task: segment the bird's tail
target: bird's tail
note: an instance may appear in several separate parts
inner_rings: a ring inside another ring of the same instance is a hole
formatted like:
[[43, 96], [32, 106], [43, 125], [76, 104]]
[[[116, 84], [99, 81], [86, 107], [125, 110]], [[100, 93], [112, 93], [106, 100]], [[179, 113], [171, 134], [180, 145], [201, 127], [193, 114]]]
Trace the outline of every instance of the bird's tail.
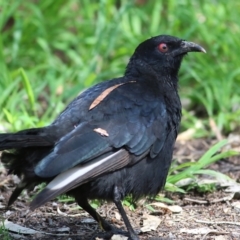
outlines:
[[6, 133], [0, 134], [0, 150], [15, 149], [30, 147], [37, 147], [35, 146], [42, 147], [49, 146], [53, 145], [53, 140], [49, 135], [45, 134], [44, 133], [44, 128], [35, 128], [33, 129], [29, 129], [25, 130], [15, 133]]
[[29, 129], [25, 130], [15, 133], [6, 133], [0, 134], [0, 151], [3, 151], [0, 157], [1, 161], [4, 166], [8, 171], [8, 174], [14, 174], [18, 176], [21, 180], [21, 181], [16, 188], [10, 197], [8, 205], [11, 205], [16, 199], [22, 191], [22, 190], [26, 188], [28, 189], [33, 187], [39, 183], [40, 179], [35, 175], [34, 171], [34, 167], [50, 150], [54, 144], [55, 141], [54, 136], [54, 132], [51, 136], [49, 133], [53, 129], [39, 128]]

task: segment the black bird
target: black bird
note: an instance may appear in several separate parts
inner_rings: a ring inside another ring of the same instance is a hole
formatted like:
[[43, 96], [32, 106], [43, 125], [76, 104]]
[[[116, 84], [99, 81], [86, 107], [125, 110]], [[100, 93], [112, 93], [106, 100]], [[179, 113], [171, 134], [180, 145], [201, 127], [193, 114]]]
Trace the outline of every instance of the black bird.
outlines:
[[171, 163], [174, 144], [178, 131], [181, 118], [181, 105], [178, 93], [178, 73], [182, 59], [189, 52], [206, 52], [200, 45], [167, 35], [160, 35], [149, 39], [143, 42], [137, 47], [126, 68], [124, 76], [100, 83], [83, 92], [67, 106], [51, 125], [41, 128], [23, 130], [16, 133], [6, 133], [0, 134], [0, 150], [9, 150], [2, 153], [1, 159], [9, 174], [16, 174], [21, 180], [9, 199], [8, 205], [12, 204], [24, 189], [29, 189], [42, 182], [48, 183], [45, 189], [37, 195], [30, 205], [30, 209], [33, 210], [50, 200], [63, 193], [74, 196], [78, 204], [96, 220], [104, 230], [113, 233], [120, 232], [101, 217], [88, 203], [88, 199], [100, 199], [113, 201], [118, 209], [126, 226], [130, 239], [135, 240], [139, 239], [132, 227], [122, 206], [121, 201], [125, 196], [130, 194], [135, 199], [146, 196], [154, 196], [161, 190], [165, 183], [167, 174]]

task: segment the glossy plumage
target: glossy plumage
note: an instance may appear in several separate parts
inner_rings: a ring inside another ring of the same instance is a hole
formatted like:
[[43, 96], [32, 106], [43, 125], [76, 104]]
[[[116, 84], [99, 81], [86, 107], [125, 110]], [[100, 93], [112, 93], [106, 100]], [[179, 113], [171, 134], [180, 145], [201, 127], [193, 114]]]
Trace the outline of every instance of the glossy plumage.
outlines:
[[138, 239], [131, 226], [119, 201], [129, 194], [135, 199], [145, 196], [155, 196], [164, 185], [172, 157], [173, 148], [178, 131], [181, 117], [181, 106], [177, 89], [178, 80], [177, 75], [183, 56], [189, 51], [200, 51], [205, 52], [203, 48], [196, 44], [187, 42], [174, 37], [162, 35], [147, 40], [138, 46], [128, 64], [124, 76], [100, 83], [86, 90], [68, 105], [66, 109], [60, 114], [52, 124], [44, 128], [24, 130], [13, 134], [0, 134], [0, 150], [12, 149], [2, 153], [2, 161], [11, 174], [16, 174], [21, 178], [21, 182], [10, 197], [9, 206], [15, 201], [23, 189], [29, 189], [39, 183], [44, 182], [50, 183], [31, 203], [30, 208], [34, 209], [62, 193], [66, 193], [75, 197], [79, 205], [93, 216], [106, 231], [119, 232], [102, 218], [88, 204], [89, 199], [98, 199], [111, 200], [115, 203], [121, 214], [128, 230], [130, 239]]

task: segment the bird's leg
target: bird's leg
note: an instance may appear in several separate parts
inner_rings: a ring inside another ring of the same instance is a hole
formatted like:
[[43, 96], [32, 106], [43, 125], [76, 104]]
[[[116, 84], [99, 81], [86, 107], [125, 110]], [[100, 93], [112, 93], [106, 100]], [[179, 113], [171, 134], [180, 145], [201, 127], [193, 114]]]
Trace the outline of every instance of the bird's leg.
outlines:
[[121, 202], [121, 194], [119, 190], [119, 187], [115, 186], [114, 189], [114, 196], [113, 200], [116, 206], [122, 217], [129, 234], [131, 240], [139, 240], [139, 238], [133, 229], [128, 218], [124, 209]]
[[81, 207], [93, 217], [98, 223], [101, 229], [107, 232], [110, 232], [112, 236], [114, 234], [119, 234], [126, 235], [127, 233], [119, 229], [118, 229], [110, 224], [97, 213], [94, 208], [92, 208], [90, 204], [88, 202], [86, 198], [80, 198], [82, 197], [77, 198], [76, 196], [76, 200], [80, 207]]

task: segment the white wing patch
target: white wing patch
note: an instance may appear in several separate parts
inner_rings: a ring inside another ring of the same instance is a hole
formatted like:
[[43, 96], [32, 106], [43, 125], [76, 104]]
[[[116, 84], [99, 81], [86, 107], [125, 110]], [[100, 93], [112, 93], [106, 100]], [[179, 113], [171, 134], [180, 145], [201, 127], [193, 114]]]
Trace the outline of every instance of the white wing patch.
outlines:
[[[114, 156], [112, 155], [97, 161], [93, 163], [92, 162], [83, 166], [78, 166], [68, 170], [67, 171], [60, 174], [56, 177], [48, 184], [46, 188], [47, 188], [50, 190], [55, 190], [63, 188], [69, 184], [74, 182], [77, 179], [81, 178], [82, 181], [87, 180], [84, 178], [84, 174], [85, 175], [91, 171], [91, 170], [96, 168], [106, 162]], [[86, 177], [89, 178], [89, 175]]]
[[120, 149], [120, 150], [110, 155], [106, 156], [101, 159], [98, 158], [86, 164], [77, 166], [66, 171], [60, 174], [53, 179], [33, 200], [30, 205], [30, 209], [33, 210], [54, 198], [59, 195], [67, 192], [74, 188], [83, 184], [102, 174], [117, 170], [129, 164], [130, 160], [129, 153], [124, 149]]

